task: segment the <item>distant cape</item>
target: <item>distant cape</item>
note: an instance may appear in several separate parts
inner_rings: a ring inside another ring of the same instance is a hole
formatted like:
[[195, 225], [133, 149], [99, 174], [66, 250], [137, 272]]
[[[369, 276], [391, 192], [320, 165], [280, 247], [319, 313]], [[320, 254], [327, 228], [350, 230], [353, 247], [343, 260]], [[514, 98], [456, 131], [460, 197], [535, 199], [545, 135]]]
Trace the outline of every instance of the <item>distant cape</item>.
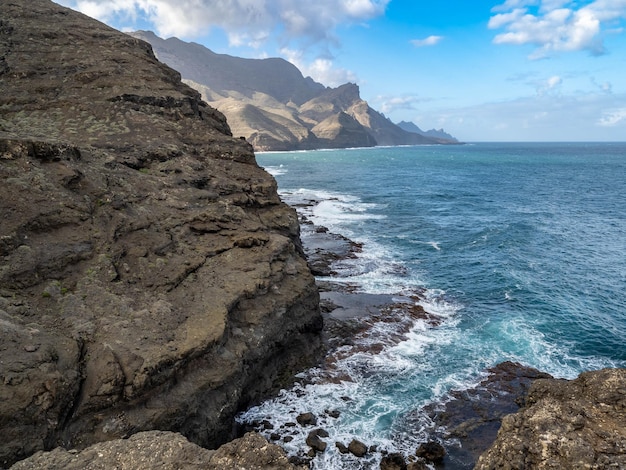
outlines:
[[361, 98], [358, 85], [347, 83], [336, 88], [327, 87], [302, 74], [296, 66], [281, 58], [247, 59], [216, 53], [198, 43], [188, 43], [176, 38], [163, 39], [148, 31], [139, 31], [130, 34], [150, 43], [158, 59], [180, 72], [185, 82], [199, 91], [205, 101], [225, 114], [233, 135], [246, 138], [257, 151], [278, 150], [299, 150], [329, 148], [368, 147], [380, 145], [454, 144], [459, 142], [444, 132], [440, 135], [403, 129], [372, 108]]
[[454, 137], [442, 129], [437, 130], [433, 129], [426, 131], [424, 131], [412, 122], [402, 121], [397, 124], [398, 126], [408, 132], [416, 133], [424, 136], [442, 139], [449, 140], [453, 142], [458, 142], [458, 140]]

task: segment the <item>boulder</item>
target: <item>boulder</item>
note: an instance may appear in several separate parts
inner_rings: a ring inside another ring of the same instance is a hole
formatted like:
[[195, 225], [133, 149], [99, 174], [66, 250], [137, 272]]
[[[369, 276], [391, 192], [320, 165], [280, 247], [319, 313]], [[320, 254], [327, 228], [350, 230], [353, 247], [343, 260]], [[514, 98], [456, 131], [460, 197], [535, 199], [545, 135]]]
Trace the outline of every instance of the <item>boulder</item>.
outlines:
[[314, 413], [309, 412], [305, 412], [307, 413], [302, 413], [296, 417], [296, 421], [302, 426], [313, 426], [317, 424], [317, 418]]
[[327, 443], [320, 438], [324, 437], [328, 437], [328, 433], [322, 429], [318, 429], [311, 431], [308, 435], [306, 439], [306, 444], [311, 447], [312, 450], [316, 452], [324, 452], [327, 447]]
[[368, 451], [368, 447], [362, 442], [356, 439], [354, 439], [349, 443], [348, 448], [349, 452], [353, 454], [354, 456], [359, 457], [363, 457]]
[[407, 464], [405, 459], [403, 455], [398, 453], [393, 453], [382, 457], [380, 465], [380, 470], [407, 470]]

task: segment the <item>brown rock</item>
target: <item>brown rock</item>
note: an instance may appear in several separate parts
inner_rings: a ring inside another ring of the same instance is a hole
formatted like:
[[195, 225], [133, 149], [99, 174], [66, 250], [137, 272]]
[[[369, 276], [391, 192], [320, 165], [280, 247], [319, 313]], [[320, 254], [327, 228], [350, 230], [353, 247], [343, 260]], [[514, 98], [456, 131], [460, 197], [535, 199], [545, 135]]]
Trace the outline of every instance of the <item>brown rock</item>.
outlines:
[[268, 443], [263, 437], [256, 433], [248, 433], [243, 438], [237, 439], [220, 447], [212, 456], [208, 468], [218, 470], [233, 468], [251, 470], [293, 470], [304, 467], [294, 465], [290, 463], [283, 450], [278, 446]]
[[272, 390], [278, 381], [313, 360], [319, 348], [320, 313], [318, 291], [302, 254], [296, 212], [279, 201], [275, 180], [257, 165], [250, 144], [232, 137], [224, 116], [201, 100], [198, 93], [180, 82], [179, 74], [156, 60], [149, 45], [48, 0], [0, 3], [0, 181], [0, 379], [0, 466], [60, 444], [78, 448], [152, 429], [176, 430], [202, 446], [217, 446], [232, 437], [232, 417], [242, 407]]
[[51, 470], [107, 470], [112, 468], [134, 470], [150, 470], [157, 468], [164, 470], [221, 470], [229, 468], [244, 468], [248, 470], [294, 470], [298, 468], [290, 463], [282, 450], [277, 446], [270, 444], [258, 434], [250, 433], [221, 447], [216, 451], [206, 450], [188, 441], [181, 434], [158, 431], [150, 431], [135, 434], [128, 439], [121, 439], [95, 444], [81, 451], [68, 451], [62, 448], [57, 448], [49, 452], [41, 452], [12, 466], [10, 470], [38, 470], [44, 468]]
[[301, 414], [296, 417], [296, 421], [302, 426], [306, 426], [310, 425], [313, 426], [318, 423], [317, 422], [317, 418], [314, 414], [310, 412], [306, 412]]
[[312, 430], [308, 435], [306, 439], [306, 444], [311, 447], [312, 450], [316, 452], [324, 452], [327, 447], [327, 443], [320, 438], [324, 437], [328, 437], [328, 433], [321, 429]]
[[382, 457], [380, 465], [380, 470], [407, 470], [407, 465], [404, 456], [398, 453], [393, 453]]
[[548, 469], [581, 468], [599, 469], [612, 468], [626, 468], [626, 373], [626, 369], [605, 369], [600, 371], [586, 372], [574, 380], [541, 379], [534, 382], [530, 389], [525, 407], [518, 412], [505, 417], [495, 442], [491, 448], [481, 455], [475, 468], [481, 470], [501, 468], [537, 468]]
[[344, 444], [340, 442], [335, 442], [335, 445], [339, 452], [343, 454], [346, 454], [350, 452], [347, 446]]
[[348, 448], [349, 452], [351, 453], [357, 457], [362, 457], [366, 454], [367, 454], [368, 449], [366, 445], [362, 442], [356, 439], [354, 439], [349, 443]]

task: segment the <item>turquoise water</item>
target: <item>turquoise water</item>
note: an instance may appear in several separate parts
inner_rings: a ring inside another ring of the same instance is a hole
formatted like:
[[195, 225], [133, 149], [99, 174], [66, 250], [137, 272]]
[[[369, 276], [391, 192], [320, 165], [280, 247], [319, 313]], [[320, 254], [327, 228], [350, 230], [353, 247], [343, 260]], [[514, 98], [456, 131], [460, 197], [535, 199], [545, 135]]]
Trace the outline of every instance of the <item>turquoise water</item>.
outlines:
[[[340, 418], [322, 418], [321, 424], [332, 435], [326, 440], [348, 442], [354, 437], [385, 450], [411, 453], [424, 436], [421, 429], [405, 429], [403, 417], [426, 404], [443, 399], [447, 390], [468, 388], [480, 380], [486, 368], [505, 360], [518, 361], [559, 377], [572, 378], [585, 370], [626, 365], [626, 144], [484, 144], [382, 148], [258, 154], [257, 161], [276, 177], [283, 200], [293, 204], [313, 201], [304, 211], [313, 222], [364, 244], [362, 254], [337, 266], [341, 280], [365, 292], [405, 295], [423, 291], [421, 305], [439, 318], [436, 324], [417, 320], [403, 341], [385, 341], [393, 327], [381, 321], [362, 342], [383, 341], [384, 350], [368, 353], [366, 348], [345, 351], [336, 362], [346, 379], [328, 380], [328, 372], [315, 369], [303, 374], [302, 384], [247, 412], [240, 420], [269, 419], [277, 430], [304, 410], [325, 416], [325, 410], [340, 410]], [[314, 460], [314, 468], [369, 468], [377, 462], [342, 455], [332, 447]], [[294, 456], [306, 450], [303, 436], [293, 429], [293, 441], [281, 444]]]

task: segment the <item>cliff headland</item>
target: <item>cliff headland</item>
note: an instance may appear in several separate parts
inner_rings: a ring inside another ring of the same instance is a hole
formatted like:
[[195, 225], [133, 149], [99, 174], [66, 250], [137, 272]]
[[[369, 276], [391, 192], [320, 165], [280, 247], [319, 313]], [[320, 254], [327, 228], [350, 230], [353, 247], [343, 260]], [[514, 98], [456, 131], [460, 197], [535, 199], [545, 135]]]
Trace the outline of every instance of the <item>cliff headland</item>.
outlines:
[[246, 141], [233, 137], [223, 115], [200, 100], [200, 94], [182, 83], [178, 73], [156, 60], [149, 45], [48, 0], [0, 3], [0, 251], [0, 467], [8, 465], [39, 450], [57, 447], [78, 448], [148, 430], [176, 431], [203, 447], [214, 447], [233, 438], [233, 415], [248, 403], [264, 395], [316, 358], [321, 322], [317, 289], [301, 250], [296, 213], [278, 199], [275, 180], [256, 164], [252, 148]]

